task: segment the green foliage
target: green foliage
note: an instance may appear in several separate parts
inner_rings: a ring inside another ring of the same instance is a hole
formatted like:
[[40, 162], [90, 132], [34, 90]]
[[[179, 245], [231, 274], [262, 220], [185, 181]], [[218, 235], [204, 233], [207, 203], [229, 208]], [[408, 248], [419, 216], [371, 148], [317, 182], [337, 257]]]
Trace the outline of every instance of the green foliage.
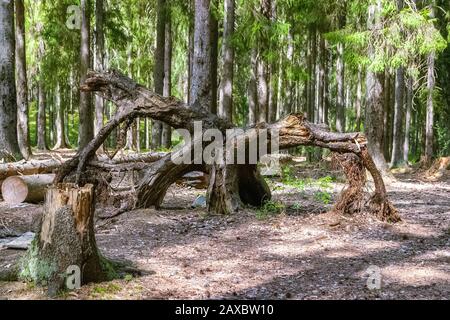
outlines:
[[38, 244], [35, 238], [32, 242], [30, 247], [26, 254], [22, 257], [19, 263], [19, 279], [27, 282], [31, 282], [35, 285], [46, 285], [51, 276], [57, 271], [57, 266], [52, 262], [47, 261], [38, 256]]
[[263, 206], [259, 209], [257, 210], [256, 215], [257, 219], [262, 220], [284, 213], [286, 209], [285, 205], [281, 202], [273, 201], [266, 201]]

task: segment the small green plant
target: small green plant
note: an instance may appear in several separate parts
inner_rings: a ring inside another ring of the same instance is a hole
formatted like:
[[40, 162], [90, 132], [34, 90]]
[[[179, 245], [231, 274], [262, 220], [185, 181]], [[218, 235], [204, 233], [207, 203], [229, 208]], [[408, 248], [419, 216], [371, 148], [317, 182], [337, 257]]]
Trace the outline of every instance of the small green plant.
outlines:
[[133, 275], [129, 274], [126, 274], [124, 278], [125, 281], [129, 282], [133, 280]]
[[314, 196], [316, 201], [319, 201], [326, 205], [330, 204], [331, 202], [331, 195], [329, 192], [325, 191], [317, 191]]
[[272, 216], [278, 215], [284, 213], [286, 208], [284, 204], [280, 202], [276, 201], [266, 201], [262, 207], [256, 212], [256, 215], [257, 219], [262, 220], [266, 219]]

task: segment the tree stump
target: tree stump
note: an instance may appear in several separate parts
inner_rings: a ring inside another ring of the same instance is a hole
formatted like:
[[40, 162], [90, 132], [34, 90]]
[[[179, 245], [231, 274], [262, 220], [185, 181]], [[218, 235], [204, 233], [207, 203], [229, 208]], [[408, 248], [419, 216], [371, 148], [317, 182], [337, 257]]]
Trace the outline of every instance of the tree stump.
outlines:
[[34, 282], [40, 285], [47, 285], [49, 295], [54, 296], [64, 289], [67, 271], [70, 266], [76, 266], [81, 269], [81, 284], [106, 280], [105, 265], [106, 260], [102, 259], [97, 249], [94, 231], [94, 185], [88, 185], [80, 187], [71, 184], [62, 184], [48, 188], [46, 199], [40, 230], [20, 266], [20, 277], [25, 280]]

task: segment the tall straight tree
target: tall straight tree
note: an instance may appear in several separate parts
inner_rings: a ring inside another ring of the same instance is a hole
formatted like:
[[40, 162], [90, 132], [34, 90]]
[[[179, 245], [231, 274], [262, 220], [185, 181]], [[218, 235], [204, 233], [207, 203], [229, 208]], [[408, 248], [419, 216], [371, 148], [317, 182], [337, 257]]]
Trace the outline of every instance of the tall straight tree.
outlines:
[[224, 21], [222, 54], [222, 62], [223, 66], [222, 71], [222, 76], [220, 84], [219, 114], [222, 117], [232, 121], [233, 113], [233, 91], [234, 69], [234, 65], [235, 51], [232, 42], [232, 38], [234, 33], [235, 17], [235, 0], [224, 0], [224, 10], [225, 14]]
[[46, 91], [44, 75], [43, 68], [43, 62], [45, 51], [45, 46], [41, 32], [42, 30], [42, 25], [38, 26], [39, 31], [40, 29], [38, 55], [39, 65], [38, 69], [39, 73], [38, 80], [38, 104], [37, 123], [37, 127], [36, 134], [37, 138], [36, 140], [38, 150], [47, 150], [46, 135], [47, 130], [46, 129]]
[[[172, 94], [172, 59], [173, 48], [172, 31], [172, 19], [171, 10], [168, 6], [166, 13], [165, 41], [165, 47], [164, 70], [164, 96], [169, 98]], [[171, 127], [167, 124], [163, 123], [162, 128], [162, 146], [168, 149], [173, 145], [171, 140], [172, 136], [172, 131]]]
[[[346, 123], [345, 100], [345, 74], [344, 51], [344, 42], [339, 42], [337, 46], [336, 74], [337, 88], [336, 111], [336, 130], [339, 132], [345, 132], [346, 128]], [[339, 28], [344, 28], [346, 21], [346, 15], [345, 10], [341, 14], [339, 18]]]
[[[431, 164], [433, 158], [434, 146], [434, 96], [433, 98], [436, 84], [435, 73], [435, 66], [436, 54], [437, 53], [433, 52], [429, 54], [427, 61], [427, 89], [428, 93], [426, 107], [425, 139], [425, 150], [424, 161], [426, 165]], [[431, 18], [435, 18], [435, 0], [431, 0], [431, 14]]]
[[[391, 163], [391, 167], [395, 167], [401, 165], [404, 159], [403, 155], [404, 137], [403, 131], [404, 117], [404, 102], [405, 80], [405, 72], [404, 67], [400, 67], [396, 70], [395, 89], [395, 95], [394, 116], [393, 137], [393, 141]], [[397, 0], [397, 7], [398, 11], [402, 10], [404, 5], [403, 0]]]
[[2, 0], [0, 3], [0, 90], [0, 160], [18, 160], [22, 158], [17, 139], [17, 108], [15, 74], [15, 45], [14, 22], [14, 0]]
[[219, 29], [218, 21], [211, 9], [210, 12], [210, 48], [211, 60], [210, 58], [211, 64], [210, 74], [211, 80], [211, 101], [210, 110], [212, 114], [217, 114], [218, 108], [218, 52], [219, 36], [219, 32], [218, 27]]
[[211, 108], [212, 99], [211, 80], [211, 50], [210, 46], [211, 32], [210, 5], [210, 0], [195, 0], [194, 45], [194, 51], [192, 65], [192, 76], [190, 92], [190, 104], [198, 103], [206, 108]]
[[30, 138], [29, 139], [28, 102], [28, 86], [26, 64], [26, 53], [25, 30], [25, 19], [24, 0], [15, 0], [16, 16], [16, 45], [15, 49], [16, 67], [16, 73], [17, 77], [16, 79], [17, 99], [18, 123], [17, 121], [18, 139], [19, 147], [24, 158], [28, 159], [31, 155]]
[[409, 159], [410, 143], [411, 121], [411, 111], [412, 113], [414, 95], [413, 90], [413, 80], [412, 76], [409, 76], [407, 81], [406, 92], [406, 102], [405, 125], [405, 136], [403, 148], [403, 160], [406, 165], [408, 164]]
[[[158, 0], [157, 5], [157, 38], [155, 59], [154, 76], [154, 84], [156, 93], [162, 95], [164, 94], [164, 76], [165, 58], [166, 16], [166, 7], [167, 5], [166, 0]], [[157, 149], [161, 147], [162, 131], [162, 123], [159, 121], [152, 121], [152, 148]]]
[[58, 149], [67, 148], [68, 145], [66, 140], [65, 127], [65, 106], [62, 102], [61, 96], [62, 96], [61, 88], [59, 83], [57, 83], [55, 91], [55, 102], [54, 104], [56, 109], [55, 111], [56, 115], [55, 120], [56, 134], [56, 143], [53, 149]]
[[[80, 74], [80, 81], [82, 85], [86, 78], [87, 73], [90, 67], [91, 56], [90, 53], [90, 29], [91, 25], [90, 20], [90, 0], [81, 0], [81, 51]], [[94, 138], [94, 118], [91, 97], [92, 97], [90, 93], [82, 92], [80, 90], [79, 115], [80, 122], [79, 127], [79, 148], [82, 149]]]
[[[383, 130], [383, 102], [384, 98], [383, 93], [383, 88], [384, 76], [382, 72], [375, 72], [369, 69], [367, 73], [366, 85], [367, 89], [366, 116], [366, 135], [369, 141], [368, 148], [378, 169], [384, 173], [387, 169], [387, 165], [384, 157], [382, 148]], [[382, 26], [381, 15], [382, 7], [381, 0], [377, 0], [375, 5], [369, 6], [368, 29], [373, 31], [376, 30], [381, 30]], [[369, 56], [373, 56], [375, 51], [373, 44], [370, 44], [369, 49]]]
[[[95, 67], [96, 71], [104, 71], [104, 56], [105, 52], [104, 37], [104, 0], [96, 0], [95, 5], [95, 63]], [[103, 126], [104, 106], [104, 101], [100, 96], [96, 95], [95, 98], [95, 119], [94, 134], [98, 134], [98, 133]]]

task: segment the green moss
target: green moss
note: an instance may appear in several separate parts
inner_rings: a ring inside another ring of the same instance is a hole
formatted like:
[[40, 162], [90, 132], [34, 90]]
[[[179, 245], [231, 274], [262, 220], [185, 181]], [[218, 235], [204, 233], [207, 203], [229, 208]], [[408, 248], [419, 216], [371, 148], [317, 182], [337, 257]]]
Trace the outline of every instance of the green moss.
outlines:
[[37, 285], [46, 285], [51, 276], [57, 271], [57, 267], [54, 263], [47, 261], [38, 256], [38, 247], [36, 239], [34, 239], [27, 253], [21, 260], [19, 264], [19, 279], [24, 280], [22, 281], [32, 282]]
[[121, 265], [120, 263], [110, 260], [109, 260], [99, 253], [99, 258], [101, 267], [106, 277], [106, 280], [111, 281], [120, 278], [118, 271], [120, 269]]

